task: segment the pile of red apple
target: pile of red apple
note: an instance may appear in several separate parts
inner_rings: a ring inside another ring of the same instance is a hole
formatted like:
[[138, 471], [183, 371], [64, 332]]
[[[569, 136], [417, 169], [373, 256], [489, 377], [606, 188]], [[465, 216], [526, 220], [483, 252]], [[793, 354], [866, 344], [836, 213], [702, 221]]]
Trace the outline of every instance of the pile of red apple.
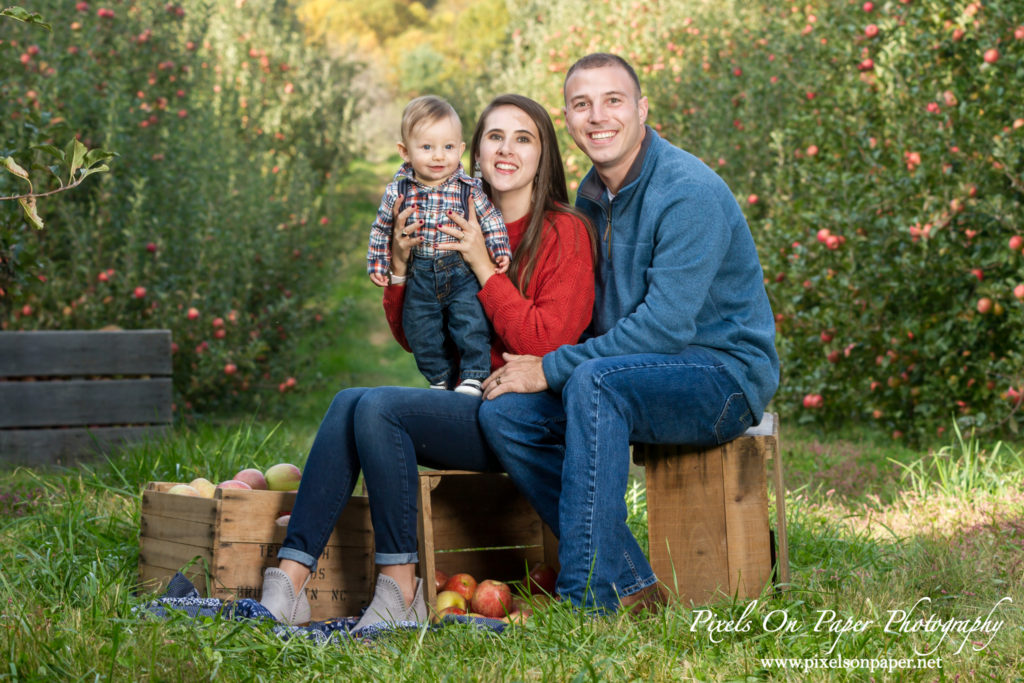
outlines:
[[529, 601], [512, 593], [512, 587], [504, 581], [487, 579], [478, 583], [472, 575], [462, 572], [448, 576], [440, 570], [436, 570], [435, 581], [437, 596], [434, 612], [435, 621], [439, 621], [447, 615], [464, 615], [499, 619], [508, 623], [523, 623], [532, 613], [532, 605], [537, 600], [544, 600], [554, 596], [557, 573], [548, 565], [540, 563], [530, 570], [523, 584], [531, 597]]
[[292, 491], [298, 489], [301, 477], [301, 470], [295, 465], [288, 463], [280, 463], [270, 467], [264, 472], [254, 468], [243, 469], [232, 478], [215, 485], [207, 478], [199, 477], [186, 484], [177, 484], [169, 489], [168, 493], [187, 496], [213, 498], [217, 489], [269, 490], [274, 491]]

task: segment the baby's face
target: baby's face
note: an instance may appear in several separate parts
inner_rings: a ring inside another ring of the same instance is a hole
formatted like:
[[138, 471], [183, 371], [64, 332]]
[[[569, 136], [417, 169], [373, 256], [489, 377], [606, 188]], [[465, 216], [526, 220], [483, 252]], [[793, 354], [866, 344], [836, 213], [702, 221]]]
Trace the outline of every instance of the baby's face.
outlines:
[[418, 181], [428, 186], [436, 186], [448, 179], [458, 168], [465, 146], [461, 138], [462, 131], [458, 121], [450, 116], [437, 120], [424, 123], [416, 127], [404, 145], [400, 143], [399, 150], [403, 159], [411, 164]]

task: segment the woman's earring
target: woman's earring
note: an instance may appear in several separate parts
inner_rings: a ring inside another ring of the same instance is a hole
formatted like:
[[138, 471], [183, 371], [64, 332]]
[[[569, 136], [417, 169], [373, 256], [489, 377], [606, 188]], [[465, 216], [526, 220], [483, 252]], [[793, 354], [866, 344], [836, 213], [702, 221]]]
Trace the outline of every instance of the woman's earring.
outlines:
[[481, 167], [478, 161], [474, 162], [474, 178], [482, 178], [482, 172]]

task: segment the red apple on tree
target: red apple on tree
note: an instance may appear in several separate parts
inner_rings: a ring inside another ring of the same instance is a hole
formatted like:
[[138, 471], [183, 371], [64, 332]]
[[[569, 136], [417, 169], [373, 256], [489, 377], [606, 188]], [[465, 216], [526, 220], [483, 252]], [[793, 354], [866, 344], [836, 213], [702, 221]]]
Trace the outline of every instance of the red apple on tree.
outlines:
[[478, 587], [477, 582], [474, 577], [467, 573], [456, 573], [449, 578], [443, 587], [443, 591], [452, 591], [457, 593], [463, 597], [466, 601], [470, 601], [473, 597]]

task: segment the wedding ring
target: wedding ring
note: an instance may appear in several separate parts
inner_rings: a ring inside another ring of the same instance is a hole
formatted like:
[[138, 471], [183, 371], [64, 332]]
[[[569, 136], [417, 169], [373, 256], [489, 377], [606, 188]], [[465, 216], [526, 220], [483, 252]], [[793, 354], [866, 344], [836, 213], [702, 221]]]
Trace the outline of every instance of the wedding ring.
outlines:
[[497, 377], [495, 383], [497, 384], [495, 385], [500, 385], [501, 383], [501, 376]]
[[401, 232], [401, 237], [406, 238], [408, 238], [410, 233], [402, 231], [404, 232]]

